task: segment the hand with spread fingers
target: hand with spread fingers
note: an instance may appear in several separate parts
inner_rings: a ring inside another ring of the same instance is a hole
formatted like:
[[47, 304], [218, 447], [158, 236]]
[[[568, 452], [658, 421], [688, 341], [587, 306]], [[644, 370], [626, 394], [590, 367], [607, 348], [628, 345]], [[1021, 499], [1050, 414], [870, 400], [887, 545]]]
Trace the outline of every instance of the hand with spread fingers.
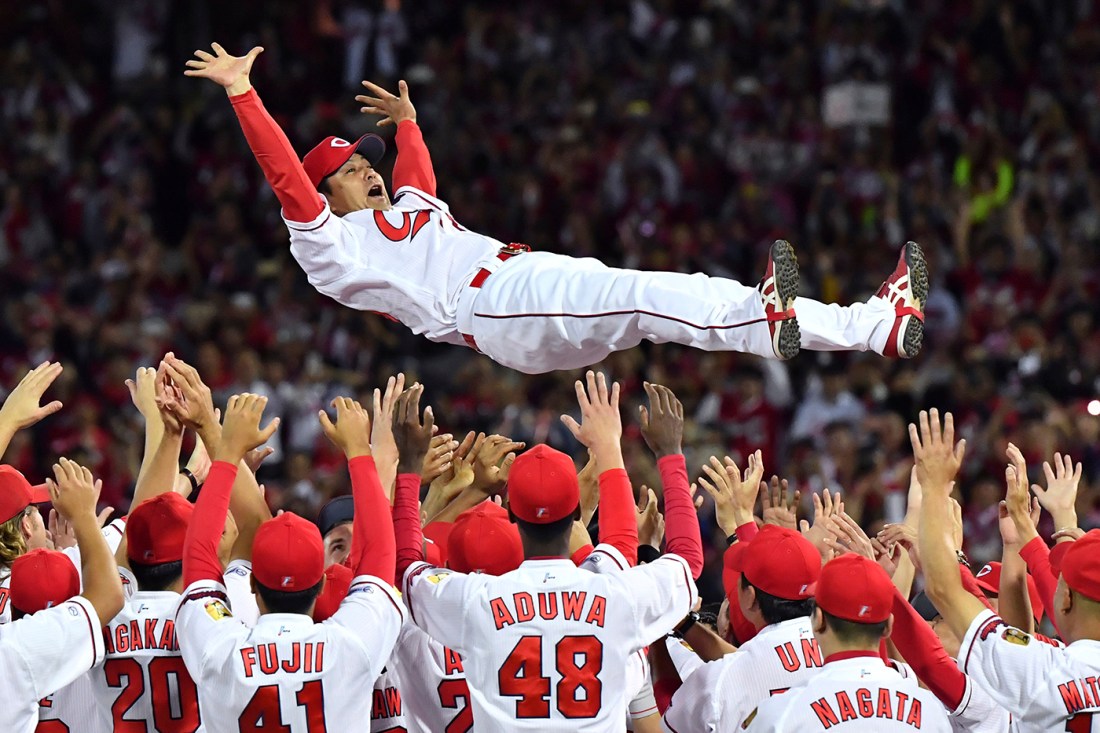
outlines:
[[807, 520], [800, 520], [799, 529], [803, 536], [815, 546], [824, 559], [832, 558], [832, 550], [826, 542], [827, 537], [835, 539], [838, 535], [838, 524], [839, 516], [844, 510], [844, 505], [839, 492], [832, 492], [826, 487], [820, 494], [816, 493], [812, 494], [812, 499], [814, 506], [814, 518], [812, 526]]
[[954, 436], [954, 419], [952, 413], [946, 413], [941, 427], [939, 411], [934, 408], [919, 413], [919, 426], [910, 423], [909, 430], [916, 466], [916, 477], [921, 486], [926, 499], [943, 501], [950, 493], [965, 454], [966, 440], [960, 440], [956, 443]]
[[581, 412], [581, 423], [568, 415], [563, 415], [561, 419], [577, 440], [591, 450], [596, 460], [600, 473], [613, 468], [624, 468], [621, 447], [622, 425], [619, 407], [620, 385], [615, 381], [609, 388], [604, 374], [588, 371], [584, 382], [577, 380], [575, 384], [576, 395]]
[[789, 485], [786, 479], [781, 479], [777, 476], [773, 476], [769, 484], [760, 482], [760, 493], [762, 504], [762, 517], [764, 524], [772, 524], [794, 530], [798, 529], [797, 511], [800, 500], [800, 492], [794, 490], [793, 495], [788, 494]]
[[16, 432], [34, 425], [46, 417], [60, 411], [64, 405], [59, 401], [52, 401], [44, 405], [40, 404], [44, 394], [63, 371], [62, 365], [58, 362], [44, 362], [28, 372], [10, 393], [0, 409], [0, 431], [6, 439], [1, 446], [6, 447], [7, 443]]
[[280, 422], [279, 418], [275, 418], [265, 427], [261, 428], [260, 423], [268, 400], [264, 396], [248, 393], [233, 395], [229, 400], [216, 453], [215, 460], [238, 465], [248, 451], [267, 442], [277, 430]]
[[416, 122], [416, 111], [409, 97], [408, 84], [403, 80], [398, 82], [399, 95], [395, 95], [374, 83], [364, 80], [362, 84], [371, 94], [356, 95], [355, 100], [363, 105], [360, 111], [365, 114], [381, 115], [382, 119], [377, 122], [378, 126], [396, 125], [405, 120]]
[[371, 456], [371, 420], [369, 415], [359, 402], [347, 397], [336, 397], [331, 404], [338, 416], [334, 424], [323, 409], [317, 413], [323, 431], [329, 441], [344, 453], [348, 460], [363, 456]]
[[657, 459], [671, 455], [678, 455], [682, 453], [682, 440], [684, 425], [684, 413], [682, 403], [669, 388], [644, 381], [643, 386], [649, 400], [649, 408], [643, 405], [639, 407], [642, 435], [646, 443]]
[[1053, 468], [1048, 461], [1043, 466], [1047, 485], [1045, 489], [1033, 483], [1031, 489], [1044, 509], [1050, 513], [1057, 529], [1070, 529], [1078, 527], [1076, 503], [1083, 467], [1079, 461], [1075, 466], [1070, 456], [1055, 452]]
[[422, 421], [420, 411], [420, 400], [424, 389], [423, 385], [416, 383], [399, 396], [394, 408], [393, 423], [393, 432], [399, 455], [398, 472], [402, 474], [419, 474], [430, 448], [434, 425], [434, 416], [430, 406], [424, 409]]
[[1020, 450], [1014, 444], [1009, 443], [1006, 453], [1009, 463], [1005, 468], [1006, 496], [1004, 503], [1006, 512], [1015, 527], [1017, 541], [1021, 547], [1038, 536], [1032, 517], [1032, 497], [1029, 491], [1026, 462]]
[[213, 54], [201, 49], [194, 51], [195, 58], [185, 62], [188, 69], [184, 71], [184, 75], [199, 78], [206, 78], [223, 87], [229, 96], [237, 96], [251, 90], [250, 71], [257, 57], [264, 51], [263, 47], [257, 46], [241, 57], [231, 56], [219, 43], [211, 43]]
[[724, 462], [712, 456], [709, 465], [705, 464], [701, 468], [706, 477], [699, 477], [698, 482], [714, 500], [717, 524], [727, 537], [734, 535], [738, 526], [754, 522], [753, 511], [763, 470], [760, 451], [749, 455], [748, 465], [743, 475], [731, 458], [726, 457]]
[[162, 371], [163, 375], [161, 386], [158, 390], [158, 405], [175, 415], [186, 427], [196, 431], [202, 439], [209, 444], [217, 442], [218, 432], [218, 421], [209, 387], [204, 384], [197, 370], [182, 360], [169, 354], [164, 358]]

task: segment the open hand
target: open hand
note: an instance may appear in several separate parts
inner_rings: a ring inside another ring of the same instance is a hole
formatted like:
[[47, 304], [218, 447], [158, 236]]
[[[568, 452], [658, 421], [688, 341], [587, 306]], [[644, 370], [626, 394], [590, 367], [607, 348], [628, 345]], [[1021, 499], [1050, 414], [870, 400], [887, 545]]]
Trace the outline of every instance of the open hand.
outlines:
[[430, 406], [424, 409], [422, 422], [420, 412], [420, 398], [423, 393], [424, 387], [418, 383], [403, 392], [395, 404], [393, 420], [393, 432], [399, 455], [399, 473], [415, 473], [419, 475], [430, 447], [434, 424], [434, 416]]
[[377, 126], [395, 125], [406, 120], [416, 122], [416, 111], [409, 97], [408, 86], [404, 79], [398, 82], [399, 94], [396, 96], [374, 83], [364, 80], [361, 85], [367, 89], [375, 96], [363, 95], [355, 96], [356, 101], [364, 105], [361, 109], [361, 113], [382, 115], [383, 119], [377, 122]]
[[251, 89], [249, 75], [255, 60], [264, 49], [259, 46], [253, 48], [244, 56], [236, 57], [229, 54], [217, 43], [211, 43], [214, 54], [200, 49], [195, 51], [196, 58], [186, 61], [187, 70], [183, 73], [188, 76], [208, 79], [225, 88], [231, 96], [242, 94]]
[[62, 457], [53, 467], [54, 479], [47, 478], [46, 482], [50, 493], [53, 508], [57, 510], [60, 519], [73, 522], [82, 517], [96, 520], [95, 510], [98, 500], [102, 483], [94, 479], [89, 469]]
[[1045, 462], [1043, 467], [1047, 485], [1046, 489], [1034, 484], [1030, 487], [1040, 504], [1051, 514], [1057, 528], [1077, 527], [1076, 501], [1082, 473], [1082, 465], [1079, 461], [1075, 466], [1070, 456], [1055, 453], [1053, 468], [1049, 462]]
[[942, 500], [950, 493], [956, 476], [960, 468], [965, 452], [966, 440], [960, 440], [956, 443], [954, 437], [954, 422], [952, 413], [946, 413], [941, 427], [939, 412], [935, 407], [928, 411], [920, 411], [919, 416], [919, 426], [910, 423], [909, 430], [916, 466], [916, 477], [924, 492], [934, 492], [931, 500]]
[[227, 407], [216, 459], [238, 465], [248, 451], [267, 442], [276, 431], [280, 422], [279, 418], [275, 418], [265, 427], [261, 429], [260, 424], [268, 399], [264, 396], [248, 393], [231, 396]]
[[620, 385], [616, 382], [608, 388], [605, 374], [588, 371], [586, 375], [586, 383], [576, 380], [575, 387], [582, 418], [579, 424], [570, 415], [563, 415], [561, 419], [577, 440], [592, 451], [604, 471], [607, 463], [621, 462], [621, 445], [622, 427], [619, 406]]
[[486, 436], [479, 434], [468, 454], [472, 462], [475, 476], [472, 484], [473, 488], [484, 493], [493, 493], [502, 488], [507, 481], [511, 466], [516, 457], [515, 451], [523, 449], [526, 443], [514, 441], [505, 436], [497, 435]]
[[648, 409], [643, 405], [639, 407], [642, 434], [645, 442], [658, 459], [670, 455], [682, 454], [682, 439], [684, 424], [684, 415], [682, 403], [670, 389], [661, 385], [644, 382], [643, 386], [648, 396], [650, 405]]
[[0, 409], [0, 426], [9, 428], [12, 433], [32, 426], [44, 418], [57, 412], [63, 407], [62, 403], [56, 400], [40, 406], [43, 395], [64, 369], [59, 362], [44, 362], [28, 372], [10, 393]]
[[318, 419], [327, 438], [344, 453], [348, 460], [357, 457], [371, 455], [371, 420], [367, 412], [359, 402], [346, 397], [336, 397], [331, 403], [338, 413], [335, 425], [324, 410], [318, 411]]
[[725, 457], [725, 463], [712, 456], [709, 465], [704, 464], [701, 469], [707, 478], [699, 477], [698, 482], [714, 500], [717, 524], [727, 536], [733, 535], [737, 527], [753, 521], [752, 511], [756, 501], [760, 477], [764, 468], [757, 463], [761, 460], [759, 451], [750, 455], [744, 477], [731, 458]]
[[796, 490], [791, 497], [788, 493], [788, 480], [773, 476], [769, 484], [760, 482], [760, 494], [762, 502], [762, 516], [764, 524], [772, 524], [794, 530], [798, 529], [797, 511], [800, 500], [800, 493]]
[[664, 537], [665, 529], [665, 520], [658, 508], [658, 501], [654, 491], [643, 485], [641, 489], [641, 496], [637, 505], [636, 517], [640, 544], [647, 545], [659, 550]]

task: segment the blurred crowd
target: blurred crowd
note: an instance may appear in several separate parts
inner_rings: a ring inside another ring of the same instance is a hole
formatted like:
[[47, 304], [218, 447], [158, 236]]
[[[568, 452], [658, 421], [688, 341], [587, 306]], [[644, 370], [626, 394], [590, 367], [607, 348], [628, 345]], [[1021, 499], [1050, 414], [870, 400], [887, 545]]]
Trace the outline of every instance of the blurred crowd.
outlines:
[[[766, 465], [805, 493], [829, 486], [869, 531], [902, 518], [912, 459], [905, 426], [924, 405], [953, 411], [972, 448], [961, 484], [969, 554], [979, 563], [1001, 556], [996, 517], [1007, 441], [1019, 445], [1035, 471], [1059, 449], [1085, 464], [1078, 509], [1082, 528], [1100, 526], [1100, 345], [1096, 336], [1100, 277], [1100, 8], [1087, 0], [817, 0], [813, 2], [681, 0], [438, 3], [161, 0], [39, 1], [6, 8], [0, 34], [0, 282], [5, 292], [0, 330], [0, 384], [14, 385], [30, 364], [57, 359], [67, 367], [53, 390], [67, 409], [15, 440], [4, 459], [36, 477], [57, 454], [76, 459], [104, 479], [104, 501], [121, 507], [131, 491], [141, 455], [141, 423], [123, 381], [170, 349], [195, 364], [220, 401], [235, 391], [265, 393], [283, 426], [259, 475], [271, 504], [312, 516], [328, 496], [349, 490], [343, 465], [320, 433], [315, 413], [337, 394], [369, 391], [398, 370], [428, 383], [445, 431], [485, 430], [581, 453], [557, 416], [574, 408], [571, 372], [531, 377], [504, 370], [469, 350], [431, 344], [380, 318], [346, 309], [314, 292], [290, 256], [278, 207], [243, 141], [223, 93], [182, 75], [184, 60], [214, 39], [234, 53], [265, 46], [251, 78], [301, 153], [327, 134], [354, 136], [374, 127], [353, 102], [360, 79], [409, 82], [444, 199], [463, 225], [497, 238], [625, 266], [724, 275], [755, 284], [771, 241], [789, 238], [800, 255], [804, 294], [842, 303], [863, 300], [877, 289], [907, 238], [922, 243], [933, 275], [924, 352], [908, 363], [867, 356], [804, 355], [790, 364], [648, 344], [602, 365], [623, 384], [634, 415], [643, 378], [669, 385], [686, 404], [688, 467], [712, 455], [763, 449]], [[625, 446], [631, 476], [657, 486], [655, 469], [636, 430]], [[713, 557], [706, 579], [717, 588], [723, 538], [708, 520]]]

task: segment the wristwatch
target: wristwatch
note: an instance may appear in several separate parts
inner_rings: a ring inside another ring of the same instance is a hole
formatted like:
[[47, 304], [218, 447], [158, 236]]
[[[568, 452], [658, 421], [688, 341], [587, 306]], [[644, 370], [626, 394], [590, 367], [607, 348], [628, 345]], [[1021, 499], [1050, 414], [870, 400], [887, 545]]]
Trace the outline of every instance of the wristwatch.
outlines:
[[698, 613], [693, 611], [688, 614], [673, 630], [671, 633], [672, 636], [679, 639], [683, 639], [684, 634], [694, 626], [699, 621], [700, 617]]
[[178, 472], [189, 480], [193, 492], [197, 492], [199, 488], [199, 483], [193, 473], [189, 469], [185, 467]]

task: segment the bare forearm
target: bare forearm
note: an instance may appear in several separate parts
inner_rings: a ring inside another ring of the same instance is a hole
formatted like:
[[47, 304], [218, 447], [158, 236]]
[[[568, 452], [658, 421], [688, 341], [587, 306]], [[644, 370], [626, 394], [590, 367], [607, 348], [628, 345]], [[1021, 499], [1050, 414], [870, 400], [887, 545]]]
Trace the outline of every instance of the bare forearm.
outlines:
[[151, 456], [147, 453], [137, 480], [131, 506], [131, 510], [140, 504], [160, 494], [174, 490], [176, 480], [179, 474], [179, 458], [182, 446], [182, 434], [164, 432], [162, 426], [160, 440]]
[[737, 651], [736, 647], [728, 643], [706, 626], [700, 623], [696, 623], [684, 633], [684, 639], [701, 659], [706, 662], [717, 660], [728, 654]]
[[237, 525], [239, 534], [234, 546], [232, 555], [233, 559], [250, 559], [253, 540], [261, 524], [272, 517], [270, 509], [260, 491], [255, 476], [243, 461], [238, 465], [238, 471], [231, 490], [229, 506]]
[[1027, 588], [1027, 567], [1016, 548], [1005, 546], [1002, 558], [1002, 566], [998, 594], [998, 613], [1007, 623], [1029, 633], [1034, 632], [1034, 620]]
[[156, 454], [162, 443], [165, 432], [163, 420], [157, 415], [150, 418], [145, 419], [145, 427], [142, 463], [139, 469], [138, 480], [139, 484], [154, 460]]

